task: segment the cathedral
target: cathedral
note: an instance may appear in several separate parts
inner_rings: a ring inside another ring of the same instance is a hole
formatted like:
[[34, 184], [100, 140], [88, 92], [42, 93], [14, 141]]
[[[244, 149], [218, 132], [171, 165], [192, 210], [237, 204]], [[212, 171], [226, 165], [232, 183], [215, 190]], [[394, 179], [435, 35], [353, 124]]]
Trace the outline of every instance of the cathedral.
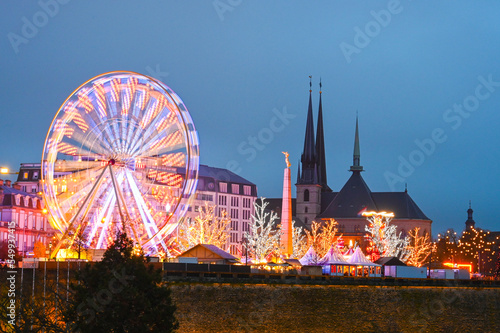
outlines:
[[[318, 222], [334, 218], [338, 223], [338, 231], [346, 241], [361, 242], [366, 234], [365, 229], [368, 221], [361, 214], [366, 211], [379, 211], [393, 212], [395, 216], [391, 223], [396, 225], [403, 236], [416, 227], [420, 227], [420, 234], [431, 233], [431, 226], [432, 222], [422, 211], [406, 191], [402, 192], [372, 192], [362, 177], [363, 167], [361, 163], [359, 132], [357, 116], [355, 127], [353, 161], [349, 171], [351, 175], [343, 187], [337, 191], [329, 187], [327, 181], [327, 171], [325, 155], [325, 142], [324, 138], [321, 83], [320, 82], [319, 103], [316, 130], [316, 137], [313, 118], [312, 92], [310, 88], [303, 150], [299, 164], [296, 186], [296, 197], [292, 202], [292, 212], [296, 225], [300, 225], [309, 230], [313, 221]], [[270, 199], [270, 207], [279, 214], [281, 210], [281, 199]]]

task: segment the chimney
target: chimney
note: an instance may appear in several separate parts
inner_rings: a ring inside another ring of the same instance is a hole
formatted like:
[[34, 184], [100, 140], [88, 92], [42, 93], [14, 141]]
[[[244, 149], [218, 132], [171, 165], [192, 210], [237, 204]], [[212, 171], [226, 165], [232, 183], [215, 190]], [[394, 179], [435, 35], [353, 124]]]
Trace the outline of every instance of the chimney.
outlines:
[[11, 180], [5, 180], [5, 186], [10, 187], [11, 185]]

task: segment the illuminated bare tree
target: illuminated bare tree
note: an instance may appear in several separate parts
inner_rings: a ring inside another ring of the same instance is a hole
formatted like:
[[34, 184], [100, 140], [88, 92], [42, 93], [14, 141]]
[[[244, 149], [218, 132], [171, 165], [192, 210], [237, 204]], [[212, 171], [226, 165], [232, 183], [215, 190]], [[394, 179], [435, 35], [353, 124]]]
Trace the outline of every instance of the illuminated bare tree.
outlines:
[[200, 208], [199, 214], [193, 219], [188, 219], [185, 224], [182, 225], [179, 234], [179, 246], [182, 251], [184, 251], [198, 244], [211, 244], [225, 250], [226, 248], [229, 235], [228, 232], [231, 230], [229, 225], [231, 221], [225, 210], [221, 211], [220, 217], [217, 216], [215, 206], [205, 203], [205, 206]]
[[401, 238], [401, 231], [398, 235], [396, 225], [391, 225], [390, 223], [394, 214], [382, 212], [378, 213], [374, 212], [363, 213], [369, 222], [369, 226], [365, 226], [365, 230], [369, 233], [368, 238], [378, 250], [381, 256], [386, 257], [397, 257], [403, 261], [407, 260], [409, 253], [408, 249], [409, 241], [409, 237]]
[[408, 247], [409, 254], [406, 264], [417, 267], [422, 267], [431, 253], [434, 244], [430, 241], [430, 237], [428, 233], [426, 233], [422, 236], [419, 235], [419, 229], [421, 228], [417, 227], [409, 232], [409, 237], [410, 241]]
[[292, 221], [292, 245], [293, 249], [292, 258], [301, 258], [306, 252], [308, 248], [307, 245], [307, 239], [303, 232], [303, 227], [296, 227], [295, 225], [295, 221]]
[[312, 245], [317, 255], [321, 257], [325, 255], [332, 245], [336, 245], [337, 243], [336, 237], [337, 227], [336, 227], [338, 223], [333, 219], [330, 219], [323, 224], [314, 221], [311, 226], [311, 231], [306, 230], [307, 240], [307, 249]]
[[265, 202], [265, 198], [261, 197], [260, 200], [260, 205], [256, 200], [254, 203], [255, 213], [251, 217], [252, 222], [250, 224], [250, 232], [245, 232], [244, 236], [248, 241], [245, 245], [249, 253], [254, 253], [257, 260], [263, 261], [266, 256], [276, 249], [279, 249], [280, 236], [281, 234], [276, 224], [277, 214], [276, 212], [266, 212], [266, 208], [269, 203]]

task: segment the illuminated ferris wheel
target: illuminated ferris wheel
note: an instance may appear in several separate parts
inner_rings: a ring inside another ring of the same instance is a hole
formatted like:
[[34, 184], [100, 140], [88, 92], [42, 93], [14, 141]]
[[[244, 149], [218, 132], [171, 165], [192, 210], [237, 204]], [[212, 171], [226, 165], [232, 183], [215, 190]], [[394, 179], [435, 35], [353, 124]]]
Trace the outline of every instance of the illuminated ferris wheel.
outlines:
[[84, 83], [69, 96], [59, 109], [48, 132], [43, 150], [42, 167], [43, 196], [50, 214], [52, 226], [61, 233], [51, 256], [55, 256], [59, 249], [72, 247], [76, 239], [92, 249], [104, 249], [114, 240], [118, 231], [125, 232], [148, 253], [167, 252], [165, 239], [173, 232], [184, 215], [196, 190], [199, 161], [199, 148], [198, 137], [192, 120], [187, 109], [180, 98], [168, 87], [155, 79], [132, 72], [112, 72], [97, 76]]

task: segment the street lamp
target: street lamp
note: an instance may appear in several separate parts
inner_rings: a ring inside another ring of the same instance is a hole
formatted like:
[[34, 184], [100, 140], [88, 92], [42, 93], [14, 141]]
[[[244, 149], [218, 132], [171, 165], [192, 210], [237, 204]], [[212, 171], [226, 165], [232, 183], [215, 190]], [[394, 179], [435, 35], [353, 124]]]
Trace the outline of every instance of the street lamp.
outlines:
[[0, 166], [0, 174], [4, 174], [13, 175], [19, 174], [19, 172], [10, 172], [9, 168], [7, 167]]

